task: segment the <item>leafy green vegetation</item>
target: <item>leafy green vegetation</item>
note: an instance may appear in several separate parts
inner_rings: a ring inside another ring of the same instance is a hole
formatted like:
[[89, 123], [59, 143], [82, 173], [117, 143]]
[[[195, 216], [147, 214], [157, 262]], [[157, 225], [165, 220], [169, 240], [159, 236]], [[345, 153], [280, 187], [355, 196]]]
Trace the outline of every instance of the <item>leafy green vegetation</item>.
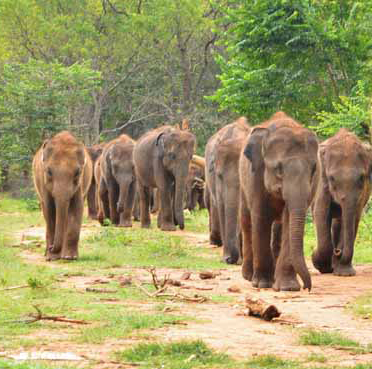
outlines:
[[247, 366], [247, 368], [268, 369], [277, 369], [296, 368], [300, 368], [300, 366], [298, 362], [290, 360], [284, 360], [273, 355], [262, 355], [248, 361]]
[[318, 330], [310, 329], [303, 332], [300, 336], [300, 343], [304, 345], [322, 346], [339, 347], [344, 347], [356, 352], [362, 353], [363, 352], [371, 352], [372, 347], [368, 346], [364, 346], [358, 342], [354, 340], [348, 338], [336, 332], [316, 331]]
[[207, 230], [208, 232], [209, 226], [209, 220], [208, 213], [207, 209], [203, 209], [201, 210], [195, 211], [188, 213], [185, 217], [185, 229], [192, 232], [197, 232], [206, 233]]
[[183, 341], [164, 344], [162, 343], [148, 343], [150, 344], [141, 343], [127, 350], [115, 353], [116, 359], [128, 362], [139, 363], [140, 368], [152, 368], [161, 367], [165, 369], [180, 369], [203, 368], [213, 367], [214, 368], [235, 368], [235, 362], [226, 355], [217, 353], [207, 347], [203, 341], [199, 340], [195, 341]]
[[3, 369], [74, 369], [77, 367], [73, 366], [67, 366], [63, 365], [63, 366], [56, 364], [50, 364], [48, 365], [36, 363], [26, 363], [28, 362], [22, 363], [16, 363], [8, 361], [0, 360], [0, 367]]

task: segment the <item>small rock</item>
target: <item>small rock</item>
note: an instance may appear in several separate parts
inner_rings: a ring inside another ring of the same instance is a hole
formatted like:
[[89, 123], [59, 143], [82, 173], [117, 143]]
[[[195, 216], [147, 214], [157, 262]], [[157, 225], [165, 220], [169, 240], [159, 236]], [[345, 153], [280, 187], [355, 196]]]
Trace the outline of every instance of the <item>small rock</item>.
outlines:
[[231, 286], [226, 289], [230, 292], [235, 293], [240, 293], [241, 291], [241, 290], [238, 286], [234, 285]]
[[200, 279], [212, 279], [216, 277], [216, 274], [212, 272], [208, 271], [203, 271], [205, 272], [200, 272], [199, 275]]
[[183, 280], [189, 280], [191, 276], [191, 273], [189, 272], [184, 272], [181, 277], [180, 279]]
[[128, 286], [132, 284], [132, 279], [131, 277], [123, 276], [119, 278], [119, 285], [122, 286]]
[[167, 284], [178, 287], [182, 286], [182, 283], [180, 281], [172, 279], [169, 279], [167, 282]]

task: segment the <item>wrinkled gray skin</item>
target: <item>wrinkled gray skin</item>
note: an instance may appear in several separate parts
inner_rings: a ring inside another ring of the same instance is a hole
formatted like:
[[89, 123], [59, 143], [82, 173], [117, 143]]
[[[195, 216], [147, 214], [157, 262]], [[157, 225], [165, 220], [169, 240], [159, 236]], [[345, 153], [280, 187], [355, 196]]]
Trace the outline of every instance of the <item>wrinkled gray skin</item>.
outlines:
[[[306, 213], [315, 193], [318, 177], [317, 157], [318, 145], [316, 135], [299, 124], [282, 112], [278, 112], [268, 121], [253, 128], [247, 139], [241, 154], [239, 168], [241, 191], [241, 226], [243, 238], [243, 263], [242, 272], [245, 279], [251, 280], [254, 287], [263, 288], [273, 287], [276, 291], [295, 291], [300, 290], [300, 285], [297, 279], [297, 274], [301, 277], [305, 289], [311, 289], [311, 278], [307, 268], [303, 252], [303, 242]], [[272, 234], [274, 239], [273, 251], [271, 248]]]
[[321, 167], [321, 175], [317, 190], [313, 207], [314, 222], [316, 226], [318, 246], [312, 256], [313, 265], [322, 273], [332, 273], [341, 276], [353, 276], [356, 272], [352, 265], [352, 261], [355, 240], [360, 219], [365, 205], [370, 197], [371, 187], [372, 161], [371, 147], [364, 144], [353, 134], [342, 128], [337, 134], [321, 144], [319, 152]]
[[150, 188], [157, 188], [160, 194], [160, 210], [158, 214], [158, 227], [165, 231], [175, 231], [178, 224], [180, 229], [184, 229], [183, 201], [187, 175], [190, 161], [194, 152], [195, 140], [195, 136], [189, 132], [180, 130], [169, 126], [164, 126], [147, 133], [138, 140], [133, 153], [140, 197], [140, 208], [141, 226], [145, 228], [150, 227]]
[[78, 257], [78, 245], [83, 214], [84, 200], [90, 185], [92, 176], [92, 162], [83, 144], [77, 141], [73, 135], [68, 132], [64, 131], [47, 140], [34, 156], [33, 163], [33, 172], [34, 182], [46, 223], [46, 260], [62, 259], [73, 260]]
[[206, 146], [205, 154], [206, 164], [206, 176], [205, 195], [206, 203], [210, 217], [210, 242], [219, 245], [221, 242], [223, 246], [223, 259], [226, 263], [233, 264], [237, 263], [240, 259], [240, 234], [238, 221], [239, 199], [239, 170], [238, 166], [239, 160], [240, 150], [243, 144], [243, 139], [250, 133], [250, 128], [245, 118], [241, 117], [239, 120], [224, 127], [211, 137]]
[[136, 179], [133, 160], [133, 151], [135, 142], [128, 135], [122, 135], [107, 144], [102, 154], [101, 165], [101, 176], [100, 191], [101, 201], [105, 201], [104, 191], [107, 189], [110, 213], [110, 219], [113, 224], [125, 227], [132, 227], [132, 215], [136, 190]]

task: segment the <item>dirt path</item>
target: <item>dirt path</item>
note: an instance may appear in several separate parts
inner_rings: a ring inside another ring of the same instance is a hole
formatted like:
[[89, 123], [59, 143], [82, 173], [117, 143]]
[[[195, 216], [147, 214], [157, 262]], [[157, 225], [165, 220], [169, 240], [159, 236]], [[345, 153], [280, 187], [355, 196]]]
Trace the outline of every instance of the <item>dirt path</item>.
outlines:
[[[328, 356], [327, 366], [333, 364], [350, 366], [363, 362], [372, 362], [372, 354], [356, 354], [348, 351], [314, 346], [299, 345], [298, 336], [300, 329], [310, 328], [338, 332], [363, 344], [372, 343], [372, 321], [355, 317], [345, 307], [357, 297], [371, 291], [372, 265], [358, 265], [356, 277], [345, 278], [329, 275], [321, 275], [312, 268], [313, 288], [312, 292], [278, 293], [271, 290], [261, 290], [253, 289], [250, 284], [242, 279], [239, 265], [233, 269], [221, 268], [220, 273], [216, 278], [208, 280], [200, 280], [197, 273], [192, 273], [191, 279], [182, 283], [197, 288], [210, 287], [212, 295], [231, 296], [231, 302], [194, 304], [186, 303], [169, 303], [170, 308], [176, 308], [178, 313], [197, 317], [197, 322], [188, 322], [186, 326], [173, 326], [151, 331], [151, 335], [167, 341], [188, 338], [200, 338], [216, 349], [238, 358], [246, 358], [256, 355], [271, 354], [286, 358], [295, 358], [304, 360], [312, 353]], [[247, 294], [264, 299], [275, 304], [283, 314], [278, 322], [265, 322], [255, 318], [244, 316], [240, 313], [244, 310], [244, 298]], [[98, 358], [93, 348], [88, 345], [73, 346], [67, 342], [62, 344], [64, 331], [55, 344], [51, 341], [49, 349], [65, 347], [65, 349], [92, 358]], [[208, 235], [186, 231], [175, 231], [189, 242], [202, 248], [209, 247]], [[100, 357], [108, 357], [111, 351], [133, 344], [134, 340], [118, 340], [100, 345]], [[81, 276], [69, 278], [64, 287], [71, 286], [78, 289], [83, 289], [98, 277]], [[53, 267], [53, 263], [46, 263], [41, 255], [26, 250], [21, 253], [22, 257], [29, 262]], [[21, 232], [19, 236], [24, 239], [44, 237], [44, 228], [31, 228]], [[173, 279], [180, 279], [183, 270], [157, 269], [159, 276], [170, 272]], [[138, 279], [151, 281], [148, 272], [142, 269], [131, 269]], [[91, 224], [83, 227], [82, 238], [95, 232], [99, 227]], [[237, 293], [227, 292], [232, 285], [238, 287], [241, 292]], [[145, 310], [150, 308], [150, 304], [142, 303], [135, 307]], [[214, 248], [216, 254], [220, 254], [221, 250]], [[123, 274], [129, 271], [122, 268]], [[102, 364], [99, 368], [104, 368], [106, 364]]]

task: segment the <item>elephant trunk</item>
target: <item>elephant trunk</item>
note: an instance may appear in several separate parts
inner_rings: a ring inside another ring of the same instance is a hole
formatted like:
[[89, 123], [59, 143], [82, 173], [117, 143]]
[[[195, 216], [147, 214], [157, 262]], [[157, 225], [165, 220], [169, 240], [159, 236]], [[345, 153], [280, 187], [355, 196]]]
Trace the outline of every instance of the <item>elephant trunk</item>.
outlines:
[[175, 222], [179, 225], [180, 229], [184, 229], [184, 222], [183, 205], [184, 195], [186, 184], [187, 177], [188, 173], [188, 164], [183, 167], [176, 173], [175, 178], [175, 186], [174, 209]]
[[312, 286], [311, 283], [311, 278], [305, 261], [303, 249], [303, 243], [304, 233], [306, 214], [306, 207], [290, 210], [289, 216], [290, 224], [289, 228], [290, 230], [290, 256], [293, 267], [296, 273], [300, 275], [304, 285], [303, 288], [310, 291]]
[[356, 223], [355, 209], [357, 208], [356, 204], [354, 205], [346, 205], [342, 207], [342, 224], [343, 250], [335, 250], [335, 254], [340, 257], [340, 263], [344, 265], [350, 264], [353, 256], [355, 236], [355, 221]]
[[68, 212], [70, 201], [67, 199], [63, 199], [61, 200], [56, 200], [56, 224], [55, 235], [53, 243], [51, 250], [53, 253], [57, 253], [61, 252], [65, 236], [67, 229], [68, 216]]
[[119, 189], [119, 197], [117, 205], [117, 212], [120, 213], [124, 212], [125, 206], [128, 196], [129, 189], [130, 183], [121, 183]]

